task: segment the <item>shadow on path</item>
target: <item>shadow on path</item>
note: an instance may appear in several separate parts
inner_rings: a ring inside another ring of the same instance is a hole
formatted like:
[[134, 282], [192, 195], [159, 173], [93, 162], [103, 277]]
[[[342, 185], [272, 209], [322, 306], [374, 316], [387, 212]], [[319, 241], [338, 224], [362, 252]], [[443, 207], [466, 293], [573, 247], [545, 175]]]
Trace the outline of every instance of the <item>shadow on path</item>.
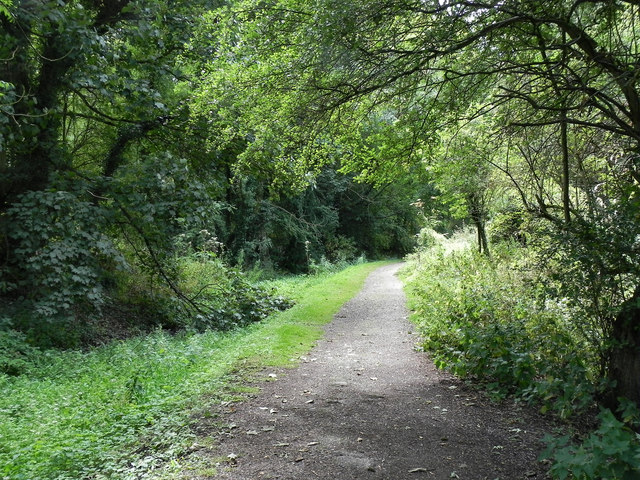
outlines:
[[496, 406], [454, 378], [436, 370], [426, 354], [416, 351], [414, 345], [418, 340], [408, 319], [401, 282], [394, 276], [401, 264], [379, 268], [368, 278], [362, 291], [344, 306], [327, 328], [325, 336], [296, 369], [277, 372], [276, 381], [263, 383], [259, 396], [241, 404], [226, 420], [233, 425], [216, 450], [218, 458], [229, 459], [218, 467], [215, 479], [244, 480], [271, 479], [475, 479], [544, 479], [546, 469], [537, 460], [545, 425], [533, 414], [512, 404]]

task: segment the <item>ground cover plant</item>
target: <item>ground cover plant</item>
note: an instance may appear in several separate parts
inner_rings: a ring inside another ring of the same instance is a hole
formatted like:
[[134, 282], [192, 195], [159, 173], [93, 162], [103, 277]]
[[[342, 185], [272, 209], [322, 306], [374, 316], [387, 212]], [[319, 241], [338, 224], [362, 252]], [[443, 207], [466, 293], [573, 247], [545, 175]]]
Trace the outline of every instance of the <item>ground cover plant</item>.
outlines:
[[187, 452], [196, 439], [190, 427], [196, 415], [201, 414], [211, 405], [234, 396], [233, 375], [248, 375], [250, 371], [269, 365], [291, 365], [321, 335], [321, 327], [361, 286], [366, 277], [378, 264], [360, 264], [337, 273], [305, 277], [292, 277], [270, 282], [270, 288], [276, 285], [296, 302], [296, 306], [264, 321], [225, 332], [210, 330], [200, 333], [185, 331], [176, 335], [159, 330], [149, 335], [118, 341], [92, 351], [47, 351], [32, 357], [32, 367], [19, 376], [0, 375], [0, 479], [74, 479], [83, 478], [138, 479], [150, 477], [162, 467], [179, 465], [181, 455]]
[[[593, 412], [609, 387], [601, 376], [599, 345], [593, 343], [589, 332], [579, 327], [585, 323], [575, 318], [577, 310], [573, 309], [563, 300], [550, 296], [540, 283], [540, 276], [531, 269], [532, 252], [514, 244], [495, 245], [492, 257], [478, 254], [472, 247], [461, 249], [459, 239], [448, 240], [440, 236], [425, 249], [414, 255], [405, 274], [413, 317], [424, 338], [424, 349], [429, 351], [438, 367], [448, 369], [458, 376], [478, 382], [496, 399], [512, 396], [569, 422]], [[640, 467], [640, 440], [634, 431], [638, 426], [637, 410], [631, 402], [623, 402], [614, 410], [602, 407], [597, 420], [600, 426], [593, 431], [575, 437], [547, 438], [549, 447], [544, 456], [554, 461], [551, 471], [555, 478], [595, 479], [600, 478], [625, 479], [636, 478]]]

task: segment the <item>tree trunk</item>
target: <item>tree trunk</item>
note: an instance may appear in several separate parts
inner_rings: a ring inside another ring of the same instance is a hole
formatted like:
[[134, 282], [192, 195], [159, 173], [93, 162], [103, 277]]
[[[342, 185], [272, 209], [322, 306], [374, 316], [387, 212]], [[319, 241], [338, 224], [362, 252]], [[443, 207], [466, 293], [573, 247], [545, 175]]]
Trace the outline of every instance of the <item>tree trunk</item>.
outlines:
[[488, 256], [490, 255], [488, 245], [485, 222], [485, 217], [483, 203], [478, 195], [473, 193], [467, 195], [467, 202], [469, 210], [469, 214], [475, 226], [477, 231], [478, 247], [479, 253], [483, 253]]
[[485, 225], [483, 219], [479, 219], [473, 218], [474, 224], [477, 230], [477, 234], [478, 248], [479, 253], [483, 253], [488, 256], [490, 255], [488, 247], [488, 243]]
[[610, 350], [609, 377], [615, 384], [611, 397], [611, 401], [615, 401], [619, 397], [625, 397], [640, 406], [640, 286], [638, 286], [630, 299], [625, 302], [613, 325], [612, 334], [613, 345]]

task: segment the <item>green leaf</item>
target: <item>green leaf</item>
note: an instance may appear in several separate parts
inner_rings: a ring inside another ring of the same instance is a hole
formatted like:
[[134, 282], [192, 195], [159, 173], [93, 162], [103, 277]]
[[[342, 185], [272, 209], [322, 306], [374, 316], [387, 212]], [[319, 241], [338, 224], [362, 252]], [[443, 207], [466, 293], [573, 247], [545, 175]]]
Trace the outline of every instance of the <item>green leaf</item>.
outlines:
[[11, 14], [11, 10], [13, 7], [13, 0], [0, 0], [0, 14], [4, 15], [9, 21], [13, 21], [13, 15]]

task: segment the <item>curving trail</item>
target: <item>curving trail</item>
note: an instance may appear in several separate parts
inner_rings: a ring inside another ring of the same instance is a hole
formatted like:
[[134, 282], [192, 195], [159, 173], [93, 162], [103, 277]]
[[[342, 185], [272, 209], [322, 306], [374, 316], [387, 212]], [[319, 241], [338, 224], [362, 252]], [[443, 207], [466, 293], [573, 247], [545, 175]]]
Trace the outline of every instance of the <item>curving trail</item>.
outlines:
[[[235, 480], [284, 479], [467, 479], [544, 479], [546, 468], [537, 461], [546, 424], [535, 415], [512, 404], [495, 405], [447, 374], [437, 371], [427, 355], [413, 349], [417, 339], [410, 323], [401, 284], [395, 275], [401, 264], [379, 268], [370, 276], [361, 292], [344, 306], [327, 328], [325, 336], [296, 369], [276, 372], [275, 381], [262, 383], [259, 396], [238, 405], [223, 419], [232, 426], [223, 435], [213, 455], [222, 462], [213, 478]], [[264, 371], [265, 377], [273, 379], [274, 372]]]

